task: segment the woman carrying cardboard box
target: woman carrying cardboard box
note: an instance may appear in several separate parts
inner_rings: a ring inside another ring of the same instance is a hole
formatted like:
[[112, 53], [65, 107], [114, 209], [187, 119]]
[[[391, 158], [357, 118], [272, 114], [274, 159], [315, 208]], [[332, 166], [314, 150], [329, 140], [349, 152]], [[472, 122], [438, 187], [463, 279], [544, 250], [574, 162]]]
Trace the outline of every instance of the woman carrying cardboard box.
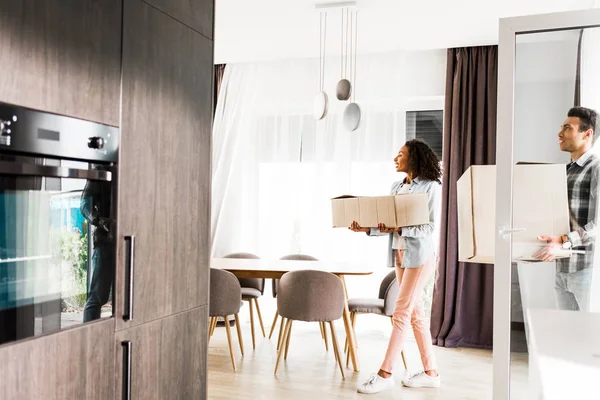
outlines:
[[424, 371], [403, 379], [402, 384], [407, 387], [435, 388], [440, 386], [440, 377], [437, 370], [428, 320], [425, 315], [423, 302], [421, 294], [425, 286], [435, 271], [437, 256], [437, 231], [441, 197], [441, 168], [438, 158], [427, 144], [419, 140], [411, 140], [404, 145], [394, 159], [397, 172], [406, 173], [406, 178], [393, 184], [391, 190], [391, 195], [411, 193], [428, 193], [430, 221], [426, 224], [407, 227], [389, 228], [380, 223], [377, 229], [361, 227], [355, 220], [349, 228], [355, 232], [366, 232], [369, 236], [390, 235], [391, 265], [395, 266], [399, 293], [393, 316], [393, 327], [386, 354], [380, 370], [357, 388], [359, 393], [374, 394], [396, 385], [392, 374], [393, 364], [405, 343], [407, 334], [412, 325], [424, 368]]

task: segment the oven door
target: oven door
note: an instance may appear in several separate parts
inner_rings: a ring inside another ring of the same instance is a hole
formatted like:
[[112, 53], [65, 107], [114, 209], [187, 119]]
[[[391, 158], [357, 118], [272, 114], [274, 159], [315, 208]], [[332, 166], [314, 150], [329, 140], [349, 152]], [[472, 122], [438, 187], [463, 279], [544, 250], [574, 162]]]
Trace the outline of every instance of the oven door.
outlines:
[[115, 223], [113, 211], [113, 175], [110, 166], [80, 162], [0, 154], [0, 344], [56, 331], [92, 320], [112, 316], [111, 295], [115, 265]]

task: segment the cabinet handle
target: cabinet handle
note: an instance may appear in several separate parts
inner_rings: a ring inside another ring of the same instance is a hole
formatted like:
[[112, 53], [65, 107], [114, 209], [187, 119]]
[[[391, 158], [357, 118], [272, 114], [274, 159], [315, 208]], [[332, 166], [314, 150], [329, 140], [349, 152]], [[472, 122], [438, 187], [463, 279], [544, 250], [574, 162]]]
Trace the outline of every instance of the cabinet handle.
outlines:
[[125, 262], [126, 266], [125, 289], [126, 290], [125, 299], [123, 320], [128, 321], [133, 319], [134, 295], [134, 274], [135, 252], [135, 235], [125, 236]]
[[122, 341], [121, 344], [123, 348], [123, 371], [122, 394], [122, 400], [131, 400], [131, 374], [132, 352], [132, 345], [131, 341]]

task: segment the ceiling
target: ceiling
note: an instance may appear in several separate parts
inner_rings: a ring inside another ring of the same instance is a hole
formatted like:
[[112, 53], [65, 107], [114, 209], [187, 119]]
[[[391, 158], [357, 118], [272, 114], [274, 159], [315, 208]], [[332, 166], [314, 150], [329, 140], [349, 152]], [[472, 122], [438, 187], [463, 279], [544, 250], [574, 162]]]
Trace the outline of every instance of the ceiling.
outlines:
[[[414, 0], [409, 3], [402, 0], [357, 0], [358, 15], [358, 53], [378, 53], [403, 50], [418, 50], [492, 44], [496, 44], [498, 39], [498, 19], [506, 17], [584, 9], [600, 6], [600, 0]], [[336, 0], [216, 0], [215, 53], [215, 63], [234, 63], [266, 60], [319, 57], [319, 14], [315, 7], [316, 3], [330, 3]], [[327, 55], [339, 55], [341, 35], [341, 13], [338, 8], [328, 11], [327, 40]]]

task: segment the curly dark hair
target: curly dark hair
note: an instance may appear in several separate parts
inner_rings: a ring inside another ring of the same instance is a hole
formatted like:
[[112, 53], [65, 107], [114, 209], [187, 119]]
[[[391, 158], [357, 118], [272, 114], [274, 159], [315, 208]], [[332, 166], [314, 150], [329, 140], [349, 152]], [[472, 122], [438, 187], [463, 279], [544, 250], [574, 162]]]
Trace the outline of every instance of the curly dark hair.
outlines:
[[441, 179], [442, 173], [439, 160], [428, 144], [418, 139], [412, 139], [414, 140], [407, 141], [405, 145], [408, 149], [409, 155], [409, 169], [412, 173], [414, 178], [418, 177], [418, 178], [432, 181], [436, 181], [441, 184]]

